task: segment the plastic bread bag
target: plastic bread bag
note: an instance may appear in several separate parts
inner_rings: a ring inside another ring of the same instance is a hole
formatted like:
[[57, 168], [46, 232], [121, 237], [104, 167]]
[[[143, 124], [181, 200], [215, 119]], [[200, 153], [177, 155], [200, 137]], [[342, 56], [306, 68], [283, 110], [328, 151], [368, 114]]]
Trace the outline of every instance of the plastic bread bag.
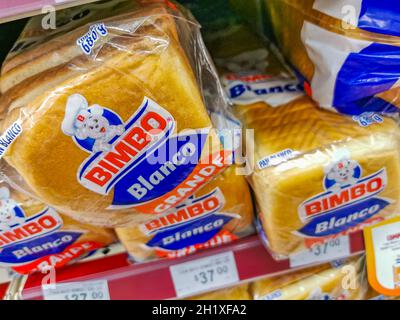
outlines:
[[195, 296], [188, 298], [188, 300], [252, 300], [252, 298], [249, 292], [249, 285], [247, 284], [242, 284], [237, 286], [223, 289], [203, 294]]
[[[259, 207], [260, 230], [265, 235], [269, 248], [278, 255], [288, 256], [302, 250], [306, 250], [316, 243], [321, 243], [330, 239], [357, 231], [368, 225], [398, 214], [400, 190], [398, 185], [400, 153], [400, 129], [392, 118], [379, 117], [378, 122], [371, 122], [366, 126], [360, 125], [359, 120], [323, 110], [317, 107], [307, 96], [303, 95], [280, 105], [274, 106], [264, 102], [233, 107], [246, 128], [254, 129], [254, 153], [246, 154], [251, 158], [255, 168], [250, 179]], [[286, 86], [292, 86], [294, 82], [288, 81]]]
[[[265, 103], [234, 107], [246, 128], [254, 129], [254, 171], [250, 178], [260, 208], [259, 217], [269, 245], [273, 252], [286, 256], [331, 238], [360, 230], [365, 226], [397, 214], [399, 203], [399, 190], [397, 182], [399, 178], [399, 128], [391, 118], [379, 117], [376, 122], [365, 119], [347, 117], [319, 109], [308, 97], [302, 96], [275, 107]], [[360, 124], [365, 120], [369, 125]]]
[[254, 299], [259, 300], [363, 300], [366, 294], [367, 288], [364, 281], [365, 274], [364, 261], [363, 257], [357, 257], [342, 261], [335, 261], [331, 263], [296, 271], [290, 273], [256, 281], [251, 284], [251, 292]]
[[17, 191], [4, 182], [0, 182], [0, 267], [8, 267], [19, 273], [26, 274], [41, 271], [45, 271], [52, 267], [58, 268], [86, 256], [96, 250], [115, 242], [114, 233], [110, 230], [83, 224], [59, 213], [54, 209]]
[[78, 21], [63, 26], [63, 31], [39, 30], [38, 23], [31, 22], [22, 35], [33, 34], [42, 39], [13, 53], [3, 65], [1, 83], [3, 95], [0, 101], [0, 108], [6, 112], [3, 127], [1, 155], [6, 162], [3, 171], [10, 180], [37, 198], [79, 221], [109, 227], [133, 225], [174, 208], [197, 191], [229, 165], [231, 152], [222, 148], [220, 140], [212, 125], [206, 106], [223, 111], [226, 107], [222, 89], [201, 39], [198, 25], [187, 12], [180, 11], [176, 5], [168, 1], [146, 3], [137, 1], [116, 2], [116, 7], [104, 9], [108, 18], [100, 19], [101, 9], [92, 14], [96, 20], [78, 27]]
[[346, 1], [302, 0], [298, 1], [286, 0], [264, 0], [265, 4], [268, 10], [268, 15], [278, 43], [284, 54], [305, 81], [306, 90], [320, 106], [346, 114], [359, 115], [365, 112], [397, 113], [400, 105], [399, 83], [400, 73], [399, 45], [400, 38], [399, 27], [399, 12], [395, 1], [354, 1], [350, 3]]
[[[374, 114], [351, 117], [321, 109], [305, 94], [297, 80], [292, 78], [278, 56], [265, 45], [263, 68], [253, 65], [254, 60], [234, 64], [237, 71], [232, 73], [230, 65], [233, 59], [215, 60], [228, 96], [233, 104], [232, 111], [245, 129], [245, 148], [250, 173], [248, 177], [257, 200], [259, 216], [259, 230], [265, 243], [277, 259], [290, 256], [307, 250], [315, 244], [325, 243], [331, 239], [360, 230], [365, 226], [398, 214], [400, 191], [398, 183], [400, 172], [400, 130], [394, 119]], [[248, 50], [242, 40], [237, 47], [236, 55], [245, 56]], [[253, 52], [251, 42], [248, 49]], [[221, 39], [221, 48], [225, 45]], [[216, 50], [210, 50], [213, 56]]]
[[162, 216], [133, 227], [116, 229], [117, 236], [125, 246], [133, 260], [139, 262], [160, 258], [177, 258], [208, 248], [226, 244], [254, 233], [253, 218], [253, 206], [249, 188], [244, 177], [236, 174], [236, 166], [232, 166], [224, 172], [174, 210]]

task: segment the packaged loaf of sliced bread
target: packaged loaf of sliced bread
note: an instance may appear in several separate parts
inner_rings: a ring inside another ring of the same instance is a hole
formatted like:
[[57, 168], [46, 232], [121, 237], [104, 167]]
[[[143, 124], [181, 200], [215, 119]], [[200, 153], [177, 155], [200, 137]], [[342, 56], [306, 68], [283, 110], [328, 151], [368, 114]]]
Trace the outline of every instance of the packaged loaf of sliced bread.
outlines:
[[[400, 130], [397, 123], [390, 118], [381, 117], [364, 127], [355, 119], [320, 109], [309, 97], [303, 95], [280, 105], [273, 105], [263, 102], [234, 106], [235, 111], [246, 127], [254, 129], [254, 151], [249, 154], [254, 170], [249, 179], [255, 192], [259, 208], [260, 230], [272, 251], [280, 255], [288, 256], [302, 250], [306, 250], [315, 244], [360, 230], [365, 226], [397, 215], [399, 211], [400, 190], [398, 182], [400, 178]], [[292, 85], [290, 80], [283, 85]]]
[[103, 226], [128, 226], [166, 212], [179, 205], [212, 180], [230, 164], [231, 151], [223, 147], [213, 127], [208, 111], [225, 110], [225, 102], [219, 82], [202, 41], [198, 24], [189, 13], [170, 1], [112, 1], [78, 7], [56, 15], [60, 28], [44, 30], [40, 24], [42, 17], [35, 17], [27, 26], [2, 68], [0, 109], [3, 113], [1, 156], [5, 161], [3, 171], [9, 179], [35, 197], [71, 217], [80, 221]]
[[18, 273], [27, 274], [39, 271], [45, 272], [52, 268], [58, 268], [75, 261], [92, 253], [96, 250], [113, 243], [115, 239], [113, 231], [108, 229], [83, 224], [61, 214], [54, 209], [14, 189], [8, 184], [3, 181], [0, 184], [0, 267], [11, 268]]
[[[231, 31], [231, 35], [216, 42], [213, 54], [227, 93], [232, 103], [232, 111], [244, 128], [246, 158], [250, 169], [248, 178], [255, 194], [258, 206], [258, 225], [262, 238], [275, 257], [290, 257], [307, 251], [314, 246], [331, 241], [362, 229], [366, 226], [399, 214], [400, 204], [400, 128], [393, 118], [372, 113], [365, 113], [359, 116], [348, 116], [322, 109], [303, 92], [302, 85], [290, 73], [274, 49], [258, 39], [258, 49], [252, 40], [246, 45], [246, 41], [234, 42], [239, 35], [242, 39], [252, 39], [256, 36], [243, 36], [244, 28], [237, 28]], [[237, 48], [228, 52], [223, 48]]]
[[358, 115], [368, 112], [398, 114], [400, 105], [400, 46], [400, 34], [399, 29], [400, 13], [396, 1], [362, 0], [353, 1], [339, 0], [332, 1], [322, 0], [265, 0], [264, 2], [275, 38], [284, 55], [296, 69], [308, 93], [319, 105], [332, 111], [353, 115]]

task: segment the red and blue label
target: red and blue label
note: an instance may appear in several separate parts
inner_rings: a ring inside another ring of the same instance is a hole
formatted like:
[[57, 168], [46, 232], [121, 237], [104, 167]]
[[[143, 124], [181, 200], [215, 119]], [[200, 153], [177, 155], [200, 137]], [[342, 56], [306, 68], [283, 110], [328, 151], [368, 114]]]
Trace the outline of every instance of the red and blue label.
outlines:
[[14, 271], [24, 274], [30, 273], [42, 270], [49, 267], [60, 267], [71, 261], [91, 252], [103, 246], [103, 244], [91, 241], [78, 242], [83, 232], [61, 230], [63, 224], [63, 220], [54, 209], [47, 207], [37, 213], [27, 217], [24, 211], [13, 199], [1, 199], [0, 224], [0, 266], [12, 267]]
[[186, 255], [201, 249], [218, 245], [236, 240], [237, 237], [222, 228], [233, 219], [238, 218], [238, 215], [229, 214], [220, 212], [224, 206], [225, 200], [221, 191], [217, 188], [208, 194], [197, 198], [192, 197], [186, 200], [184, 204], [179, 206], [172, 212], [166, 215], [142, 225], [141, 229], [146, 233], [154, 236], [145, 244], [150, 248], [154, 248], [159, 256], [172, 258]]
[[186, 130], [178, 134], [174, 134], [175, 122], [170, 113], [146, 97], [136, 112], [124, 123], [117, 114], [107, 108], [96, 105], [89, 106], [87, 101], [83, 96], [76, 94], [68, 98], [62, 129], [66, 135], [70, 135], [78, 146], [91, 154], [80, 166], [77, 176], [79, 183], [91, 191], [104, 195], [113, 194], [113, 198], [108, 209], [118, 209], [133, 208], [144, 213], [162, 213], [175, 207], [192, 195], [226, 167], [231, 152], [221, 149], [212, 153], [202, 150], [208, 147], [209, 129], [200, 129]]
[[346, 231], [368, 221], [390, 204], [390, 200], [379, 196], [379, 194], [387, 187], [387, 174], [385, 168], [362, 178], [362, 170], [360, 165], [356, 161], [349, 159], [343, 159], [334, 163], [327, 168], [323, 184], [326, 191], [311, 198], [305, 201], [299, 206], [298, 210], [300, 219], [306, 224], [295, 233], [305, 237], [316, 238], [333, 236]]
[[[2, 205], [2, 216], [12, 216], [6, 221], [14, 221], [5, 226], [5, 219], [2, 219], [0, 235], [0, 265], [19, 268], [28, 264], [34, 264], [37, 260], [49, 255], [62, 252], [73, 243], [75, 243], [82, 233], [70, 231], [59, 231], [63, 224], [61, 217], [56, 213], [54, 209], [48, 207], [36, 214], [26, 217], [25, 213], [21, 207], [11, 199], [7, 199], [7, 203], [12, 205], [6, 206]], [[5, 211], [12, 212], [6, 215]], [[28, 272], [33, 271], [29, 268]]]

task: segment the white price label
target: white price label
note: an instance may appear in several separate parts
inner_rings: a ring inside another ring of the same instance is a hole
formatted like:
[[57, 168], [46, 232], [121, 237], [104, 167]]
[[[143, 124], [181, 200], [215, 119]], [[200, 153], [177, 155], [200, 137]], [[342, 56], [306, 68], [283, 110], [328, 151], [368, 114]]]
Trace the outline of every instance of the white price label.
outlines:
[[233, 252], [229, 252], [223, 253], [199, 259], [176, 265], [170, 267], [170, 270], [177, 296], [178, 297], [186, 296], [222, 287], [231, 284], [237, 283], [239, 279], [237, 268]]
[[370, 285], [371, 284], [375, 290], [382, 294], [393, 296], [398, 296], [400, 292], [400, 221], [397, 217], [393, 222], [386, 222], [383, 224], [377, 226], [373, 226], [367, 240], [367, 261]]
[[42, 285], [43, 295], [45, 300], [110, 300], [108, 285], [107, 280], [99, 280], [97, 281], [75, 282], [57, 284], [53, 285]]
[[349, 236], [343, 236], [331, 239], [323, 243], [313, 245], [310, 249], [299, 252], [290, 256], [290, 267], [297, 267], [310, 264], [338, 259], [346, 257], [351, 254], [350, 247]]

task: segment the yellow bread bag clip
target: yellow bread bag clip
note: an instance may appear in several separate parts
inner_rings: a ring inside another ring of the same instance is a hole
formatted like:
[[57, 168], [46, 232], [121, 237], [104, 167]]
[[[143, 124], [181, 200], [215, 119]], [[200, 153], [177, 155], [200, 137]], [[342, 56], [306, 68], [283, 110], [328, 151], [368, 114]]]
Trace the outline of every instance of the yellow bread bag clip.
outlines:
[[157, 258], [175, 258], [185, 256], [200, 250], [228, 243], [248, 235], [254, 232], [253, 221], [253, 206], [249, 188], [244, 177], [236, 174], [236, 166], [231, 166], [194, 195], [172, 211], [162, 216], [133, 227], [116, 229], [117, 236], [125, 246], [134, 261], [143, 261]]
[[259, 300], [363, 300], [367, 289], [364, 281], [365, 277], [364, 262], [364, 258], [353, 258], [346, 261], [338, 261], [318, 266], [296, 271], [286, 274], [270, 278], [259, 280], [251, 284], [251, 291], [254, 299]]
[[[233, 104], [232, 111], [247, 131], [245, 136], [254, 138], [246, 142], [246, 155], [253, 170], [249, 177], [259, 208], [260, 231], [265, 241], [276, 257], [282, 256], [286, 257], [337, 236], [360, 230], [364, 226], [398, 214], [400, 191], [398, 182], [400, 178], [400, 129], [393, 119], [373, 114], [349, 117], [321, 109], [304, 93], [297, 80], [292, 77], [273, 50], [263, 46], [263, 59], [254, 65], [254, 60], [245, 61], [247, 52], [245, 44], [241, 41], [235, 53], [216, 61], [228, 96]], [[227, 47], [234, 45], [235, 35], [228, 40]], [[219, 57], [219, 51], [211, 50], [213, 55]], [[252, 42], [249, 46], [249, 52], [254, 52]]]
[[95, 250], [113, 243], [115, 239], [112, 230], [86, 225], [73, 220], [66, 216], [59, 214], [56, 210], [13, 189], [6, 183], [0, 182], [0, 267], [9, 267], [19, 273], [25, 274], [45, 270], [52, 267], [58, 268], [87, 255]]
[[346, 114], [357, 115], [367, 112], [398, 113], [400, 105], [400, 93], [399, 89], [400, 69], [399, 48], [400, 34], [398, 25], [399, 17], [397, 3], [393, 1], [365, 0], [355, 1], [337, 0], [333, 1], [319, 0], [266, 0], [264, 1], [276, 40], [284, 55], [299, 72], [299, 76], [303, 79], [307, 93], [322, 107]]
[[[42, 31], [41, 37], [45, 38], [12, 54], [4, 63], [2, 71], [0, 108], [6, 112], [3, 128], [3, 144], [0, 154], [7, 163], [6, 173], [16, 184], [62, 212], [80, 221], [103, 226], [124, 226], [147, 220], [151, 215], [163, 213], [180, 204], [220, 173], [229, 163], [230, 151], [222, 148], [219, 138], [214, 131], [205, 104], [211, 102], [202, 94], [204, 90], [217, 93], [213, 98], [213, 108], [224, 110], [224, 100], [217, 94], [222, 91], [203, 45], [197, 23], [187, 14], [182, 13], [176, 5], [168, 1], [143, 4], [139, 1], [115, 2], [115, 7], [106, 10], [106, 18], [100, 20], [101, 13], [92, 15], [97, 20], [82, 26], [73, 20], [73, 28], [64, 25], [63, 31]], [[203, 74], [207, 74], [207, 83], [203, 85]]]

